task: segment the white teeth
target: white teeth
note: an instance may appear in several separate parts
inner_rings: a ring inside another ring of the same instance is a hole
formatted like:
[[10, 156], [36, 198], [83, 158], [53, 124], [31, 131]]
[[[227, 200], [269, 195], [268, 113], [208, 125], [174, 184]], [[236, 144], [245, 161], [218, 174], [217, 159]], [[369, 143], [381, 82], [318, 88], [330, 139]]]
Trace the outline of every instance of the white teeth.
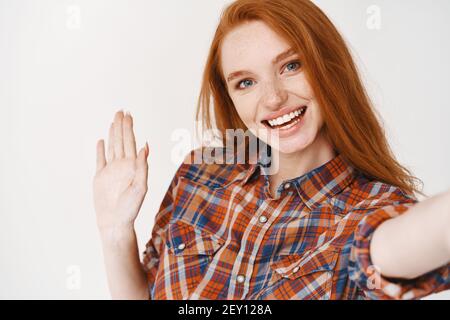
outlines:
[[297, 116], [301, 115], [304, 113], [305, 107], [303, 107], [295, 111], [272, 120], [268, 120], [269, 124], [272, 126], [280, 125], [289, 121]]
[[294, 122], [287, 125], [281, 128], [281, 130], [286, 130], [292, 127], [297, 123], [301, 120], [300, 119], [296, 119]]

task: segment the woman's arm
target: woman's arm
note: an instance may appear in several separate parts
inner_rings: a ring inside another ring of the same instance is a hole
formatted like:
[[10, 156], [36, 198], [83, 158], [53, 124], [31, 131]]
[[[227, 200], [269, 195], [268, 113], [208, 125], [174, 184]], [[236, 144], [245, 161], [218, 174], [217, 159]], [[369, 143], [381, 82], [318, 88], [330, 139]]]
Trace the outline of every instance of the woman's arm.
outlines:
[[105, 147], [104, 140], [99, 140], [97, 144], [97, 167], [93, 182], [94, 205], [96, 213], [97, 223], [101, 238], [108, 282], [111, 293], [112, 299], [140, 299], [149, 297], [145, 272], [140, 262], [137, 242], [134, 230], [134, 222], [140, 210], [147, 191], [147, 183], [148, 169], [147, 158], [149, 153], [148, 144], [137, 153], [133, 127], [133, 121], [131, 115], [118, 111], [114, 118], [114, 122], [110, 125], [107, 155], [105, 155]]
[[131, 226], [127, 228], [119, 228], [115, 230], [100, 230], [105, 264], [110, 292], [113, 299], [149, 299], [149, 295], [146, 276], [140, 262], [138, 247], [134, 228]]
[[425, 200], [416, 204], [403, 214], [395, 218], [384, 221], [375, 231], [370, 246], [370, 254], [372, 262], [383, 276], [394, 278], [413, 279], [446, 264], [450, 261], [450, 192], [446, 192]]

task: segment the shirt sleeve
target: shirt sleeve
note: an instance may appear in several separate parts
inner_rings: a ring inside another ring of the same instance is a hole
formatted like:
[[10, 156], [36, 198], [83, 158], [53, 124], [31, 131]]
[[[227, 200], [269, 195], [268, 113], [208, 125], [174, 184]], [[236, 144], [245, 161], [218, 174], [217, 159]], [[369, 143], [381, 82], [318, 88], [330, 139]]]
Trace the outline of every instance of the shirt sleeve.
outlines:
[[146, 274], [147, 278], [149, 294], [150, 299], [153, 299], [155, 290], [154, 286], [156, 277], [158, 270], [161, 252], [163, 252], [165, 240], [165, 232], [171, 218], [174, 205], [174, 198], [179, 178], [183, 173], [188, 165], [193, 162], [190, 160], [196, 149], [190, 152], [185, 158], [180, 166], [177, 170], [164, 196], [158, 212], [155, 217], [154, 225], [152, 230], [150, 239], [148, 241], [142, 254], [142, 258], [141, 265]]
[[372, 263], [369, 250], [372, 237], [376, 228], [383, 222], [388, 219], [396, 217], [404, 213], [418, 201], [416, 199], [406, 202], [399, 202], [378, 208], [369, 212], [360, 222], [357, 227], [354, 236], [350, 255], [349, 272], [350, 279], [356, 282], [357, 286], [362, 289], [367, 298], [372, 299], [389, 299], [404, 300], [417, 299], [445, 290], [450, 289], [450, 264], [445, 265], [413, 279], [405, 279], [384, 277], [376, 267]]
[[154, 294], [154, 285], [159, 263], [159, 258], [163, 249], [164, 241], [164, 225], [163, 221], [170, 219], [170, 215], [173, 207], [172, 200], [172, 182], [168, 190], [165, 195], [159, 210], [156, 216], [154, 226], [151, 235], [151, 237], [146, 244], [143, 253], [143, 258], [141, 263], [142, 267], [146, 274], [150, 299], [153, 299]]

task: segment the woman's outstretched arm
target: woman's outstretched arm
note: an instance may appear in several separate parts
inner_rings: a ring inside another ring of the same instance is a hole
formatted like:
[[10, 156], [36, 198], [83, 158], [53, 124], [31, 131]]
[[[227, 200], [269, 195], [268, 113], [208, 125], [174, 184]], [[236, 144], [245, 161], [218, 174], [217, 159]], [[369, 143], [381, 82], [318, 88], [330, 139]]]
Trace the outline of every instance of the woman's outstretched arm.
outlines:
[[142, 299], [149, 300], [149, 295], [147, 281], [145, 273], [141, 266], [136, 236], [133, 226], [128, 228], [119, 228], [116, 230], [105, 230], [100, 232], [102, 243], [104, 259], [110, 292], [113, 299], [131, 299], [135, 300]]
[[140, 264], [138, 247], [134, 227], [134, 222], [141, 207], [147, 191], [147, 183], [148, 167], [147, 163], [148, 151], [148, 144], [136, 154], [136, 145], [133, 130], [133, 123], [131, 115], [118, 111], [110, 128], [107, 155], [106, 160], [104, 142], [100, 139], [97, 144], [97, 168], [93, 183], [95, 208], [98, 228], [100, 233], [109, 288], [113, 299], [148, 299], [149, 295], [145, 272]]
[[450, 192], [446, 192], [427, 199], [414, 205], [401, 215], [385, 221], [375, 230], [370, 246], [370, 254], [372, 262], [383, 276], [395, 278], [413, 279], [444, 265], [450, 262]]

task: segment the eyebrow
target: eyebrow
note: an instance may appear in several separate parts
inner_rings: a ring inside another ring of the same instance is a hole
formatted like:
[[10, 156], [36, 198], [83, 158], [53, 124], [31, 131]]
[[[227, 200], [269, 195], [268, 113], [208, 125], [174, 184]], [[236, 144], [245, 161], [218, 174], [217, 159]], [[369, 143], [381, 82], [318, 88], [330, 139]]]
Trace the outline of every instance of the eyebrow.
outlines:
[[[296, 52], [294, 49], [290, 48], [289, 49], [283, 52], [278, 55], [272, 60], [272, 64], [276, 64], [282, 60], [296, 53]], [[230, 73], [227, 79], [227, 82], [229, 82], [235, 78], [247, 73], [251, 73], [249, 71], [241, 70], [239, 71], [238, 71]]]

